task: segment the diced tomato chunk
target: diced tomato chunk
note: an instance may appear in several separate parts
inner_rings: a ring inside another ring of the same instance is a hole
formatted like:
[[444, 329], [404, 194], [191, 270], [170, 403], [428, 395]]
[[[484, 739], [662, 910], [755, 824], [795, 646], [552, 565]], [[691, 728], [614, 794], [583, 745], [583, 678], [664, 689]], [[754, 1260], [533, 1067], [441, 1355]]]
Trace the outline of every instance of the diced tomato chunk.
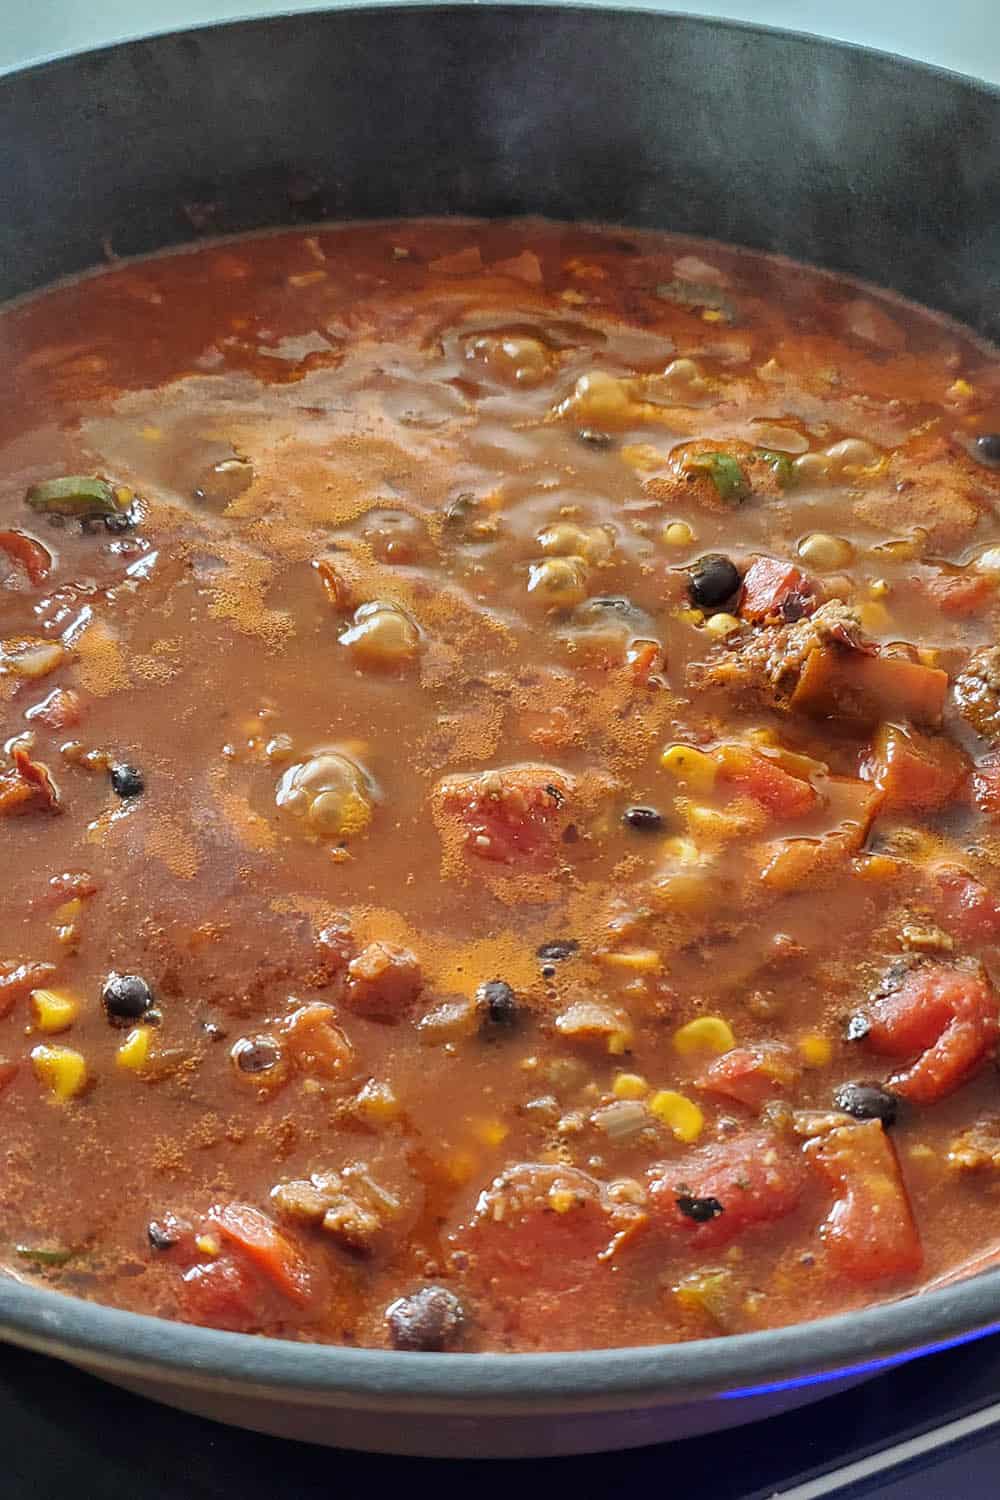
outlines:
[[954, 1091], [988, 1058], [1000, 1034], [1000, 1004], [982, 966], [963, 968], [942, 964], [928, 964], [890, 975], [868, 1011], [866, 1041], [873, 1051], [896, 1058], [919, 1053], [912, 1065], [889, 1081], [893, 1091], [919, 1104], [930, 1104]]
[[883, 811], [933, 811], [945, 806], [956, 798], [968, 776], [970, 762], [956, 744], [944, 736], [931, 736], [915, 730], [884, 723], [876, 735], [873, 748], [872, 779], [883, 795]]
[[465, 776], [446, 777], [435, 791], [435, 809], [446, 830], [451, 819], [457, 820], [462, 830], [465, 850], [471, 855], [493, 863], [517, 866], [521, 869], [541, 869], [551, 865], [570, 824], [569, 806], [574, 788], [571, 777], [546, 766], [522, 765]]
[[750, 796], [776, 820], [790, 820], [803, 816], [816, 806], [818, 799], [816, 791], [808, 782], [785, 771], [776, 760], [754, 752], [743, 746], [725, 746], [716, 752], [723, 782], [738, 791]]
[[31, 584], [36, 586], [42, 583], [49, 575], [53, 561], [52, 555], [42, 543], [24, 533], [17, 530], [0, 531], [0, 550], [23, 567]]
[[816, 585], [796, 565], [766, 557], [757, 557], [745, 574], [738, 602], [738, 612], [745, 619], [758, 623], [768, 620], [793, 622], [812, 612], [818, 604]]
[[451, 1239], [458, 1262], [468, 1261], [467, 1281], [483, 1290], [484, 1297], [499, 1313], [507, 1326], [515, 1326], [524, 1336], [542, 1339], [549, 1348], [560, 1343], [560, 1329], [565, 1327], [571, 1344], [578, 1340], [580, 1323], [565, 1317], [566, 1298], [575, 1298], [574, 1305], [600, 1316], [602, 1303], [612, 1296], [615, 1254], [645, 1225], [647, 1215], [633, 1206], [611, 1202], [602, 1185], [578, 1169], [530, 1163], [510, 1168], [481, 1193], [472, 1218]]
[[948, 687], [947, 672], [901, 658], [845, 648], [837, 643], [820, 647], [810, 652], [790, 701], [791, 711], [819, 718], [843, 718], [870, 723], [889, 718], [909, 719], [918, 724], [934, 726], [940, 723]]
[[61, 812], [62, 806], [59, 790], [47, 766], [32, 759], [28, 751], [21, 745], [15, 745], [11, 753], [15, 765], [12, 771], [0, 776], [0, 816], [36, 810]]
[[640, 686], [649, 686], [652, 675], [661, 668], [663, 651], [660, 642], [653, 640], [637, 639], [630, 644], [626, 651], [626, 665], [632, 680]]
[[15, 961], [1, 961], [0, 966], [0, 1017], [5, 1016], [17, 1000], [29, 994], [32, 989], [40, 988], [50, 981], [56, 970], [54, 964], [43, 962], [19, 963]]
[[776, 1221], [791, 1212], [799, 1202], [806, 1177], [800, 1152], [769, 1132], [753, 1130], [698, 1149], [672, 1163], [650, 1169], [650, 1193], [660, 1226], [684, 1236], [698, 1250], [723, 1246], [753, 1227]]
[[733, 1049], [714, 1061], [696, 1081], [699, 1088], [737, 1101], [752, 1109], [759, 1109], [771, 1099], [782, 1094], [793, 1086], [801, 1074], [801, 1067], [792, 1049], [784, 1044], [776, 1042]]
[[851, 1280], [865, 1282], [918, 1272], [923, 1260], [922, 1248], [895, 1151], [879, 1120], [870, 1120], [837, 1128], [809, 1142], [804, 1150], [838, 1196], [820, 1231], [838, 1272]]
[[214, 1260], [196, 1265], [184, 1273], [181, 1281], [180, 1304], [185, 1321], [231, 1331], [247, 1331], [258, 1326], [261, 1320], [261, 1284], [252, 1271], [232, 1256], [219, 1256]]
[[972, 782], [974, 802], [983, 816], [992, 820], [1000, 820], [1000, 755], [993, 754], [984, 758], [975, 768]]
[[974, 943], [992, 943], [1000, 939], [1000, 904], [988, 887], [960, 868], [951, 866], [939, 866], [933, 873], [933, 893], [941, 920], [950, 932], [965, 942]]
[[207, 1216], [209, 1222], [231, 1243], [279, 1290], [296, 1302], [305, 1303], [312, 1295], [312, 1282], [309, 1268], [296, 1246], [282, 1233], [268, 1216], [254, 1206], [240, 1203], [211, 1207]]
[[966, 618], [980, 613], [997, 599], [996, 581], [990, 575], [963, 571], [954, 573], [941, 573], [923, 578], [919, 583], [927, 598], [945, 614], [955, 618]]

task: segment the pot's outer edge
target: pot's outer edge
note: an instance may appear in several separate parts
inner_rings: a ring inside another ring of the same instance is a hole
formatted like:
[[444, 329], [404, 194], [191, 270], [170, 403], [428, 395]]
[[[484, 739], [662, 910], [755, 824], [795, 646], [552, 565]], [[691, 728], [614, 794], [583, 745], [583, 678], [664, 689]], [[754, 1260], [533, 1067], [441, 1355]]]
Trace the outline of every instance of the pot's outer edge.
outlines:
[[1000, 1272], [990, 1272], [961, 1285], [880, 1307], [769, 1331], [675, 1344], [541, 1354], [421, 1354], [293, 1342], [202, 1328], [127, 1312], [13, 1282], [0, 1286], [0, 1335], [22, 1346], [87, 1362], [106, 1371], [196, 1389], [227, 1387], [307, 1404], [378, 1407], [395, 1410], [530, 1413], [581, 1410], [607, 1411], [720, 1397], [762, 1394], [839, 1376], [857, 1375], [1000, 1329]]
[[414, 5], [285, 15], [157, 36], [38, 64], [0, 79], [0, 138], [5, 142], [0, 233], [0, 297], [12, 295], [97, 263], [105, 240], [120, 254], [135, 254], [194, 237], [190, 211], [212, 230], [227, 232], [317, 218], [388, 217], [418, 213], [531, 214], [667, 228], [786, 253], [881, 283], [948, 312], [993, 337], [1000, 335], [1000, 224], [988, 206], [997, 199], [998, 94], [987, 84], [848, 44], [750, 26], [653, 12], [576, 7]]
[[[433, 213], [541, 214], [675, 229], [789, 254], [881, 283], [963, 319], [990, 337], [1000, 335], [1000, 196], [997, 192], [1000, 93], [956, 75], [845, 44], [726, 22], [586, 7], [403, 7], [304, 13], [165, 35], [64, 58], [0, 77], [0, 296], [12, 296], [94, 265], [107, 237], [117, 253], [134, 254], [197, 238], [193, 219], [220, 233], [312, 220]], [[792, 1386], [837, 1373], [859, 1372], [1000, 1326], [1000, 1271], [923, 1296], [811, 1324], [680, 1345], [533, 1355], [429, 1355], [288, 1343], [155, 1320], [9, 1281], [0, 1284], [0, 1332], [13, 1342], [188, 1388], [224, 1385], [282, 1399], [427, 1411], [607, 1410]]]

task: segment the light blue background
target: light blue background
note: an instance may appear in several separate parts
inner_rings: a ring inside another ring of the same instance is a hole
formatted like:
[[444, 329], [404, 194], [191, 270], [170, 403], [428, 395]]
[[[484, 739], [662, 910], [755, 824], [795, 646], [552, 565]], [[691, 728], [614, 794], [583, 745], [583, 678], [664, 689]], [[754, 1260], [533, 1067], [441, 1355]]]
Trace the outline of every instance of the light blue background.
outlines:
[[[642, 8], [676, 9], [819, 33], [906, 54], [1000, 83], [1000, 0], [742, 0], [706, 0], [688, 5], [643, 5], [643, 0], [634, 0]], [[289, 0], [288, 4], [250, 0], [0, 0], [0, 69], [48, 55], [156, 31], [284, 9], [324, 8], [329, 0]]]

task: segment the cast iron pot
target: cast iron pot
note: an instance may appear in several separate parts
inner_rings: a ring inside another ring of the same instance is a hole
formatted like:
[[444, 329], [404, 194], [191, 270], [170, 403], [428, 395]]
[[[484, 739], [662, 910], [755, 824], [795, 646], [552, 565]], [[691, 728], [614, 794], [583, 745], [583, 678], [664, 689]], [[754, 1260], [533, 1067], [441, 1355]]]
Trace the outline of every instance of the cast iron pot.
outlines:
[[[786, 253], [892, 288], [961, 319], [991, 338], [1000, 334], [1000, 196], [997, 181], [1000, 97], [989, 87], [900, 60], [811, 38], [663, 14], [564, 8], [439, 6], [315, 12], [163, 36], [57, 60], [0, 79], [0, 298], [17, 295], [98, 264], [107, 250], [129, 256], [208, 234], [315, 220], [421, 214], [536, 215], [669, 228]], [[413, 1354], [304, 1345], [207, 1330], [116, 1311], [15, 1282], [0, 1280], [0, 1334], [180, 1407], [285, 1436], [398, 1453], [500, 1455], [567, 1453], [640, 1444], [744, 1422], [833, 1390], [880, 1367], [1000, 1327], [1000, 1276], [987, 1253], [968, 1269], [982, 1274], [887, 1306], [779, 1330], [674, 1346], [547, 1355]]]

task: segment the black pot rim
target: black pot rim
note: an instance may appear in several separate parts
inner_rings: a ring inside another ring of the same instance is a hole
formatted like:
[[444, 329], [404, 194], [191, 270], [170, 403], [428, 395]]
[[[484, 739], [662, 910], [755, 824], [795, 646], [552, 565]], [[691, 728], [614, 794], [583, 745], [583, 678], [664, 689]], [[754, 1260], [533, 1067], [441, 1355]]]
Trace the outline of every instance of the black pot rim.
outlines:
[[277, 21], [321, 19], [336, 15], [377, 15], [384, 18], [403, 12], [423, 11], [433, 14], [468, 14], [471, 21], [485, 13], [532, 13], [543, 25], [546, 17], [594, 14], [603, 18], [644, 19], [654, 17], [695, 30], [795, 39], [834, 53], [854, 53], [893, 63], [902, 68], [964, 84], [974, 90], [992, 96], [1000, 95], [1000, 85], [940, 64], [794, 28], [730, 18], [704, 16], [662, 6], [610, 5], [584, 0], [555, 0], [552, 4], [529, 0], [394, 0], [386, 4], [338, 4], [306, 10], [280, 8], [263, 15], [229, 18], [208, 24], [141, 32], [113, 42], [49, 53], [26, 63], [0, 69], [0, 87], [5, 78], [26, 75], [81, 58], [94, 58], [161, 40], [229, 30], [263, 28]]
[[[914, 1357], [1000, 1331], [1000, 1267], [954, 1285], [863, 1310], [765, 1331], [676, 1344], [534, 1354], [422, 1354], [305, 1343], [215, 1330], [129, 1312], [0, 1277], [0, 1333], [9, 1340], [116, 1374], [163, 1385], [213, 1387], [323, 1404], [420, 1409], [543, 1410], [547, 1408], [609, 1409], [711, 1398], [738, 1399], [865, 1375]], [[755, 24], [664, 11], [653, 12], [672, 24], [712, 31], [799, 38], [824, 51], [865, 53], [997, 97], [1000, 87], [942, 67], [827, 38]], [[466, 12], [472, 25], [483, 12], [532, 12], [540, 25], [553, 15], [597, 13], [601, 17], [649, 17], [651, 11], [576, 3], [473, 5], [404, 0], [380, 7], [339, 6], [334, 13], [387, 18], [402, 11], [425, 10], [430, 14]], [[0, 80], [57, 67], [83, 56], [91, 58], [172, 37], [207, 33], [231, 27], [264, 28], [278, 19], [328, 17], [330, 12], [311, 10], [145, 35], [106, 46], [55, 54], [20, 68], [0, 71]]]

